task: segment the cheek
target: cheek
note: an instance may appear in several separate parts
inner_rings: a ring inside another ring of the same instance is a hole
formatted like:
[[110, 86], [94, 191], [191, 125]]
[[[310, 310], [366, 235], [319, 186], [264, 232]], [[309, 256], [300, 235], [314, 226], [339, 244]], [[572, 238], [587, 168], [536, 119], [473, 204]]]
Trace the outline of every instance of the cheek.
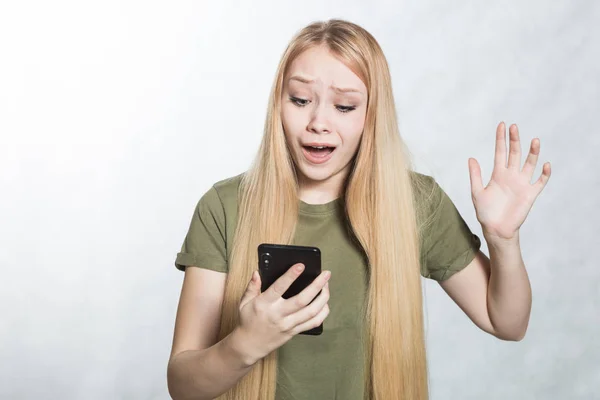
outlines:
[[340, 131], [344, 132], [344, 135], [346, 143], [347, 144], [355, 145], [359, 140], [364, 128], [364, 116], [358, 114], [355, 116], [349, 117], [344, 119], [340, 126]]
[[283, 107], [282, 106], [282, 110], [280, 114], [281, 119], [285, 137], [289, 140], [290, 132], [294, 130], [293, 129], [290, 125], [289, 118], [289, 114], [285, 111]]
[[281, 117], [282, 123], [286, 131], [286, 135], [292, 135], [298, 130], [298, 126], [301, 125], [301, 116], [292, 108], [287, 104], [282, 105]]

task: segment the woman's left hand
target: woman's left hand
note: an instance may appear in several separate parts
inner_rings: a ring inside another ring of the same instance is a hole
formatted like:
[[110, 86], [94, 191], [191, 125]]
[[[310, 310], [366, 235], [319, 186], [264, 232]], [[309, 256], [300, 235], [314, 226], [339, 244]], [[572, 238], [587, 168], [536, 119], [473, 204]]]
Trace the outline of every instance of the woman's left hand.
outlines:
[[505, 126], [502, 121], [497, 128], [494, 167], [490, 181], [485, 188], [483, 186], [480, 167], [476, 159], [469, 158], [469, 168], [472, 198], [475, 207], [477, 218], [481, 224], [486, 237], [496, 238], [501, 241], [514, 239], [517, 235], [520, 227], [525, 220], [534, 202], [549, 180], [551, 172], [549, 161], [543, 165], [541, 177], [534, 183], [530, 183], [537, 163], [540, 150], [540, 141], [537, 137], [532, 140], [529, 153], [522, 170], [520, 169], [521, 157], [521, 151], [518, 127], [514, 123], [509, 129], [510, 144], [508, 162], [506, 158], [506, 135]]

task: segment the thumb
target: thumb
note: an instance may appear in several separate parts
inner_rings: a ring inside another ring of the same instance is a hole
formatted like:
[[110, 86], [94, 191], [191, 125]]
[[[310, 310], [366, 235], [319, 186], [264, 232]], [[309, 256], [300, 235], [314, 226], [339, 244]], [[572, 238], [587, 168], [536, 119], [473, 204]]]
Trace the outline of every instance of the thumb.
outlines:
[[256, 270], [252, 272], [252, 277], [247, 286], [246, 290], [243, 295], [240, 303], [240, 307], [243, 307], [247, 303], [260, 294], [261, 284], [260, 276]]

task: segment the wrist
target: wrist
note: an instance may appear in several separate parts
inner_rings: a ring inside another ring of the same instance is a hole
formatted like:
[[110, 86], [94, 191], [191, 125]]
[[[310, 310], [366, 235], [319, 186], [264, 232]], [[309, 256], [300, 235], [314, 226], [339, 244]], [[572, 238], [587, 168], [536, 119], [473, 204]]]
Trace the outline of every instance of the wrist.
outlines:
[[488, 248], [501, 251], [520, 247], [520, 243], [519, 230], [512, 236], [508, 238], [506, 237], [502, 237], [489, 233], [483, 229], [483, 235], [486, 241]]
[[227, 348], [230, 354], [238, 361], [241, 368], [248, 368], [252, 366], [262, 358], [257, 356], [249, 345], [250, 341], [248, 340], [244, 331], [238, 326], [223, 340], [224, 344]]

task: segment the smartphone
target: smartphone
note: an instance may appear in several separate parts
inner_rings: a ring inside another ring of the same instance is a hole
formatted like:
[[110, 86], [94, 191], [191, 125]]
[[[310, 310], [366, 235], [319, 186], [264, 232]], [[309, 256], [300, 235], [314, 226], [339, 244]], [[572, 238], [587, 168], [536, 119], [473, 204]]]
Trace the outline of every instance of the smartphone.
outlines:
[[[304, 271], [296, 279], [288, 289], [282, 296], [286, 299], [296, 295], [313, 282], [316, 277], [321, 274], [321, 253], [319, 248], [311, 246], [301, 246], [263, 243], [258, 246], [258, 259], [259, 264], [258, 268], [261, 280], [261, 292], [266, 290], [282, 275], [291, 267], [297, 263], [303, 263], [305, 267]], [[320, 326], [300, 333], [300, 334], [319, 335], [323, 333], [323, 323]]]

